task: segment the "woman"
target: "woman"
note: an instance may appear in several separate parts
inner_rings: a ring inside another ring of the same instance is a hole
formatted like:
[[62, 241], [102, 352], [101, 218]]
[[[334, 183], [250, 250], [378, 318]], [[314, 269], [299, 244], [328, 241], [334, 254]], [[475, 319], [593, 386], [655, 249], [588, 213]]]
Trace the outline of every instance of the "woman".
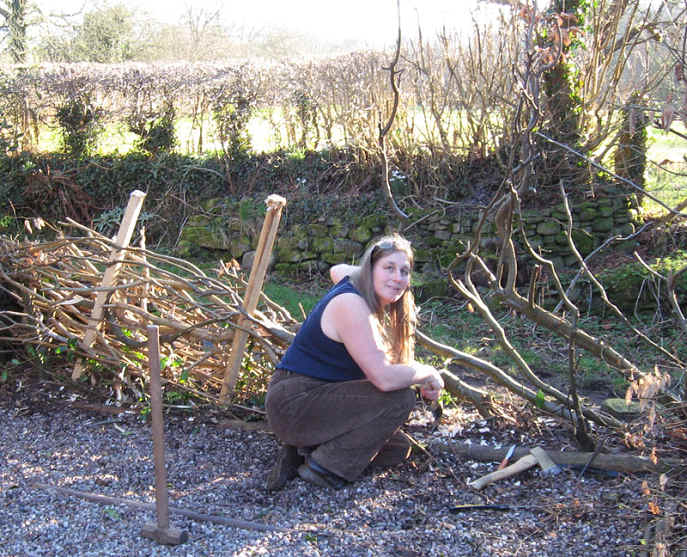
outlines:
[[371, 462], [387, 464], [404, 460], [410, 452], [410, 445], [399, 429], [407, 419], [416, 402], [415, 386], [419, 386], [424, 397], [430, 400], [437, 400], [444, 382], [437, 369], [414, 361], [415, 306], [409, 286], [413, 255], [410, 243], [398, 234], [381, 239], [368, 248], [358, 266], [341, 264], [331, 267], [330, 275], [335, 285], [317, 304], [303, 324], [274, 373], [267, 392], [266, 408], [271, 427], [284, 446], [268, 481], [268, 489], [277, 489], [296, 475], [319, 486], [338, 488], [356, 479]]

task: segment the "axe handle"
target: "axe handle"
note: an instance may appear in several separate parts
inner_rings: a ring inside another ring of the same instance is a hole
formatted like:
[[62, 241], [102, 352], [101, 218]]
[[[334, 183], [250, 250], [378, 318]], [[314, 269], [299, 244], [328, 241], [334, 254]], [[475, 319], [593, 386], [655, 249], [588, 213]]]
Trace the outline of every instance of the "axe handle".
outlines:
[[536, 465], [538, 461], [534, 455], [529, 454], [524, 456], [512, 464], [500, 470], [497, 470], [488, 474], [469, 483], [468, 485], [479, 490], [489, 484], [499, 480], [504, 479], [526, 470]]

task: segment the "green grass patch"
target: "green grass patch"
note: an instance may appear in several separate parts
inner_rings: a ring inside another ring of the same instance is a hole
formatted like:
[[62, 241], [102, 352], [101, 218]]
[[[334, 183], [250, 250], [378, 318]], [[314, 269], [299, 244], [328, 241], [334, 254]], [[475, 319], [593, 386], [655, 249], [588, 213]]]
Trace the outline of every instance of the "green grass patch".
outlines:
[[295, 319], [302, 321], [305, 315], [309, 314], [312, 309], [326, 291], [324, 287], [314, 285], [306, 291], [284, 284], [272, 282], [268, 282], [264, 284], [263, 291], [266, 296], [276, 303], [286, 308]]
[[[687, 161], [685, 157], [687, 142], [684, 138], [649, 126], [648, 131], [649, 137], [648, 142], [649, 146], [647, 157], [648, 161], [653, 161], [659, 165], [648, 163], [645, 176], [646, 189], [652, 194], [668, 206], [673, 207], [687, 197]], [[643, 210], [647, 215], [658, 216], [665, 214], [667, 210], [654, 201], [648, 198], [643, 201]], [[685, 134], [687, 130], [682, 122], [676, 122], [671, 126], [680, 133]]]

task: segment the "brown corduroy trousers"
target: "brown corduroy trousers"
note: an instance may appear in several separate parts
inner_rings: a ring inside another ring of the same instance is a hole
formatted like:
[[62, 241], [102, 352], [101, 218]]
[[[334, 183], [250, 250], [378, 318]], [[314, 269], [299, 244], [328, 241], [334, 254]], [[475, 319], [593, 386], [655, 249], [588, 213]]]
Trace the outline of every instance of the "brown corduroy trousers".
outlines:
[[283, 370], [277, 368], [269, 385], [265, 403], [269, 422], [274, 433], [282, 443], [313, 451], [309, 454], [320, 465], [349, 481], [354, 481], [382, 450], [396, 445], [396, 452], [405, 451], [405, 457], [409, 452], [409, 444], [399, 449], [399, 427], [405, 423], [416, 402], [416, 393], [410, 388], [386, 392], [381, 391], [367, 380], [330, 382]]

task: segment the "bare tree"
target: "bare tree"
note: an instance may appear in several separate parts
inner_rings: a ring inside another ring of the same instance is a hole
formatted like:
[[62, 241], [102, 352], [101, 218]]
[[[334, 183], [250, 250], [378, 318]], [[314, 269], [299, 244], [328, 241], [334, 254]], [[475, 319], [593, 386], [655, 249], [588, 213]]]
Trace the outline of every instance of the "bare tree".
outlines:
[[[477, 369], [545, 411], [569, 418], [574, 426], [575, 437], [582, 448], [591, 449], [595, 443], [587, 421], [619, 427], [617, 420], [585, 404], [578, 394], [577, 362], [579, 349], [595, 356], [624, 375], [629, 384], [628, 397], [636, 394], [644, 406], [669, 384], [670, 378], [666, 370], [672, 367], [685, 370], [686, 365], [681, 358], [637, 328], [607, 296], [603, 285], [589, 268], [588, 259], [582, 258], [573, 240], [574, 217], [570, 202], [567, 177], [561, 176], [558, 183], [558, 194], [567, 214], [565, 233], [569, 247], [579, 264], [580, 271], [599, 294], [608, 310], [646, 345], [657, 352], [664, 365], [650, 370], [643, 369], [609, 340], [596, 337], [583, 329], [579, 323], [580, 311], [571, 295], [571, 288], [564, 288], [556, 265], [531, 245], [524, 227], [523, 205], [527, 199], [532, 199], [531, 186], [537, 161], [546, 155], [541, 146], [549, 145], [564, 152], [570, 161], [603, 172], [634, 190], [642, 190], [641, 186], [607, 168], [590, 156], [575, 143], [571, 145], [541, 130], [548, 100], [544, 87], [548, 73], [559, 64], [564, 54], [562, 33], [555, 14], [545, 17], [532, 6], [525, 6], [517, 26], [522, 34], [520, 57], [514, 65], [514, 78], [519, 90], [510, 124], [508, 159], [503, 163], [507, 170], [497, 191], [483, 212], [471, 242], [454, 263], [454, 269], [460, 263], [465, 264], [462, 277], [451, 276], [452, 283], [482, 316], [517, 369], [517, 377], [510, 376], [492, 364], [449, 348], [425, 343], [430, 348], [461, 365]], [[488, 284], [488, 294], [530, 320], [537, 326], [568, 342], [568, 383], [566, 389], [555, 387], [542, 379], [515, 347], [484, 297], [484, 289], [478, 287], [477, 275]], [[613, 44], [613, 52], [625, 52], [624, 58], [610, 62], [599, 55], [592, 71], [600, 72], [606, 79], [586, 87], [591, 99], [580, 99], [586, 109], [595, 106], [598, 117], [590, 126], [598, 134], [607, 129], [614, 109], [606, 104], [620, 89], [622, 70], [631, 50], [642, 40], [639, 33], [626, 33], [624, 44], [617, 43], [623, 13], [615, 11], [627, 6], [613, 3], [609, 7], [615, 16], [597, 19], [615, 25], [608, 35], [611, 39], [593, 44], [593, 50]], [[675, 273], [658, 277], [668, 289], [677, 325], [687, 328], [675, 294], [676, 278], [685, 271], [681, 269]], [[482, 237], [489, 222], [494, 223], [498, 244], [498, 258], [494, 263], [482, 253]], [[545, 276], [557, 294], [559, 302], [553, 311], [540, 305], [537, 295]], [[456, 389], [483, 410], [488, 406], [488, 396], [468, 386]], [[519, 267], [523, 254], [534, 263], [525, 275], [529, 278], [529, 286], [521, 293], [522, 271]], [[543, 49], [538, 37], [553, 36], [550, 25], [558, 31], [558, 39]], [[622, 238], [616, 234], [601, 247], [606, 248]], [[636, 28], [651, 29], [644, 15]], [[665, 207], [673, 214], [681, 218], [687, 216]], [[656, 84], [658, 80], [648, 79], [644, 85]], [[673, 392], [664, 399], [676, 401]], [[549, 26], [545, 34], [542, 26]]]
[[12, 61], [16, 64], [23, 64], [26, 60], [26, 53], [27, 49], [26, 38], [26, 30], [27, 0], [4, 0], [4, 6], [0, 6], [0, 17], [4, 19], [4, 24], [0, 25], [0, 31], [6, 31], [8, 38], [8, 47]]

